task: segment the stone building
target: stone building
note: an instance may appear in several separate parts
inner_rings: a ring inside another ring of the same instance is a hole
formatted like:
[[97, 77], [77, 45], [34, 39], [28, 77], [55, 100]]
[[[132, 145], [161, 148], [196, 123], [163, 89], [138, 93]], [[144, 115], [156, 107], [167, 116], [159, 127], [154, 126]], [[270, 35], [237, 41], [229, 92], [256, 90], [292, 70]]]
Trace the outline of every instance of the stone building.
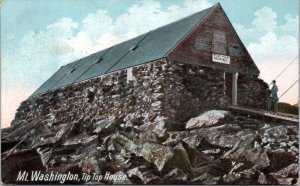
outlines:
[[124, 117], [128, 120], [142, 120], [146, 122], [150, 121], [158, 115], [171, 123], [170, 127], [196, 115], [201, 111], [225, 106], [229, 104], [264, 108], [268, 86], [258, 78], [259, 71], [248, 52], [235, 31], [219, 3], [212, 7], [124, 42], [111, 47], [61, 67], [55, 74], [37, 89], [29, 99], [22, 103], [12, 124], [14, 125], [25, 120], [39, 120], [50, 114], [56, 116], [55, 123], [64, 123], [79, 119], [84, 116], [84, 120], [98, 120], [115, 114]]
[[[228, 19], [219, 3], [212, 7], [109, 48], [91, 55], [62, 67], [21, 104], [12, 123], [12, 127], [2, 130], [1, 148], [2, 152], [2, 182], [7, 183], [15, 183], [19, 170], [39, 170], [46, 172], [57, 171], [61, 173], [92, 173], [105, 174], [106, 170], [114, 174], [121, 173], [129, 178], [124, 183], [138, 184], [145, 183], [163, 184], [167, 183], [212, 184], [259, 184], [294, 183], [297, 177], [297, 171], [289, 178], [282, 180], [280, 170], [289, 165], [289, 170], [297, 170], [297, 131], [296, 126], [274, 124], [266, 125], [265, 121], [259, 122], [248, 117], [230, 115], [228, 111], [215, 111], [216, 108], [226, 110], [226, 105], [236, 105], [249, 107], [264, 108], [268, 93], [268, 85], [259, 78], [259, 71]], [[209, 126], [196, 129], [185, 127], [200, 119], [208, 120]], [[280, 134], [277, 144], [269, 145], [275, 135]], [[121, 183], [112, 181], [104, 181], [100, 183]], [[82, 180], [68, 183], [87, 183]], [[278, 152], [279, 142], [283, 149]], [[234, 174], [236, 170], [243, 173]], [[291, 138], [295, 141], [290, 143]]]

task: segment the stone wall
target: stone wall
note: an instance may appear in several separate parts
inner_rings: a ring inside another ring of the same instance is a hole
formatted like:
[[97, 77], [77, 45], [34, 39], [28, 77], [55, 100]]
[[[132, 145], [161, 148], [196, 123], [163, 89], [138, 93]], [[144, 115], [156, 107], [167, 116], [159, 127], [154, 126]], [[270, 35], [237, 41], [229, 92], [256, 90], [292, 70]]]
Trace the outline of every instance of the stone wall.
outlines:
[[[37, 122], [51, 126], [58, 127], [63, 124], [68, 124], [74, 122], [79, 122], [82, 127], [95, 125], [99, 121], [109, 118], [120, 121], [125, 126], [140, 125], [143, 123], [157, 123], [161, 122], [165, 124], [166, 116], [170, 113], [161, 113], [163, 104], [162, 100], [165, 99], [164, 88], [168, 82], [164, 80], [168, 70], [161, 70], [167, 63], [162, 61], [158, 61], [136, 67], [127, 71], [126, 69], [110, 74], [92, 79], [69, 86], [41, 95], [31, 98], [22, 103], [16, 115], [13, 125], [17, 125], [24, 124], [28, 122]], [[127, 79], [127, 73], [132, 73], [131, 77]]]
[[196, 65], [183, 64], [177, 63], [173, 63], [171, 68], [173, 72], [170, 76], [170, 83], [173, 87], [167, 89], [167, 93], [172, 99], [166, 100], [176, 112], [174, 119], [178, 122], [178, 124], [186, 122], [189, 118], [194, 117], [203, 111], [224, 106], [224, 85], [223, 72], [215, 69], [203, 67]]
[[58, 89], [54, 91], [31, 98], [22, 103], [17, 113], [12, 125], [17, 125], [32, 122], [39, 122], [45, 124], [56, 126], [76, 121], [80, 121], [80, 123], [94, 123], [105, 118], [114, 117], [123, 121], [125, 126], [135, 124], [140, 125], [140, 123], [153, 123], [153, 128], [150, 130], [158, 130], [156, 134], [160, 134], [164, 128], [171, 130], [183, 129], [180, 124], [204, 110], [221, 106], [223, 98], [223, 73], [220, 71], [199, 66], [167, 62], [162, 60], [150, 63], [89, 80], [76, 84]]
[[[26, 123], [35, 122], [56, 126], [76, 121], [83, 124], [94, 123], [98, 121], [112, 117], [123, 122], [125, 126], [137, 125], [144, 130], [142, 123], [146, 123], [154, 128], [146, 128], [157, 132], [160, 137], [164, 136], [165, 130], [179, 130], [184, 129], [182, 123], [202, 112], [206, 110], [219, 108], [226, 104], [224, 97], [224, 74], [221, 70], [193, 65], [177, 63], [172, 63], [165, 60], [158, 61], [123, 70], [58, 89], [54, 91], [31, 98], [22, 103], [17, 113], [12, 125], [17, 125]], [[253, 77], [239, 76], [238, 87], [238, 104], [246, 106], [255, 106], [264, 107], [265, 98], [267, 94], [266, 86], [264, 82]]]
[[269, 87], [267, 83], [260, 79], [252, 76], [243, 75], [239, 75], [238, 80], [238, 105], [250, 107], [266, 109], [267, 102], [270, 94]]

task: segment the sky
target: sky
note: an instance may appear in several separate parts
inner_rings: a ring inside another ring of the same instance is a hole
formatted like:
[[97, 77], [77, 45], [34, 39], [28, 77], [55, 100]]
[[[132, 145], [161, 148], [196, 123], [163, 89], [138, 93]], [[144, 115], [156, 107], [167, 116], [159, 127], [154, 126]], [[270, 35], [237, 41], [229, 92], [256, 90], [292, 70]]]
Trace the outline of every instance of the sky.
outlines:
[[[269, 83], [294, 59], [298, 56], [299, 46], [299, 0], [172, 0], [59, 0], [3, 0], [0, 6], [1, 11], [1, 127], [8, 127], [20, 103], [26, 99], [44, 82], [62, 66], [95, 52], [131, 38], [209, 7], [219, 2], [225, 11], [241, 39], [260, 70], [260, 78]], [[276, 80], [279, 87], [279, 97], [299, 76], [299, 63], [297, 58], [287, 70]], [[298, 92], [299, 88], [298, 83], [279, 100], [293, 104], [298, 103]]]

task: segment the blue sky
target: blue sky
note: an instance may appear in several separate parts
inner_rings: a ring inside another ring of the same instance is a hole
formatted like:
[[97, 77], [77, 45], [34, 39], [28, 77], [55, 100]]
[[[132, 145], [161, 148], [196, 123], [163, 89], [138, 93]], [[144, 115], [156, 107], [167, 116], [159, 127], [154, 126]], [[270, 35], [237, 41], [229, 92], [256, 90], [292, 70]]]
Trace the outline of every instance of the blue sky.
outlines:
[[[87, 1], [81, 0], [51, 0], [51, 3], [44, 0], [9, 0], [2, 3], [1, 12], [2, 20], [6, 20], [1, 24], [3, 25], [2, 34], [13, 32], [16, 36], [21, 37], [28, 32], [32, 30], [39, 30], [63, 17], [69, 17], [75, 20], [81, 20], [89, 13], [95, 12], [99, 9], [103, 9], [108, 11], [110, 16], [115, 19], [121, 14], [127, 11], [128, 8], [134, 4], [142, 4], [142, 0], [91, 0]], [[278, 15], [278, 22], [281, 23], [285, 22], [284, 15], [288, 13], [294, 15], [298, 15], [298, 0], [226, 0], [224, 1], [212, 0], [208, 1], [213, 4], [220, 2], [232, 22], [241, 23], [245, 25], [250, 25], [254, 17], [253, 13], [258, 9], [265, 6], [271, 7]], [[184, 4], [184, 0], [165, 0], [156, 2], [160, 2], [162, 9], [165, 9], [173, 4], [180, 6]]]
[[[147, 0], [143, 1], [139, 0], [53, 0], [49, 1], [43, 0], [4, 0], [1, 4], [1, 74], [2, 86], [1, 95], [2, 125], [8, 125], [21, 101], [23, 101], [58, 69], [63, 65], [90, 54], [160, 26], [184, 17], [220, 2], [242, 40], [261, 71], [260, 77], [269, 82], [298, 54], [299, 30], [299, 14], [298, 10], [299, 0], [185, 0]], [[298, 63], [296, 62], [290, 67], [289, 71], [278, 79], [281, 94], [292, 82], [298, 78]], [[298, 99], [297, 86], [281, 100], [295, 104]]]

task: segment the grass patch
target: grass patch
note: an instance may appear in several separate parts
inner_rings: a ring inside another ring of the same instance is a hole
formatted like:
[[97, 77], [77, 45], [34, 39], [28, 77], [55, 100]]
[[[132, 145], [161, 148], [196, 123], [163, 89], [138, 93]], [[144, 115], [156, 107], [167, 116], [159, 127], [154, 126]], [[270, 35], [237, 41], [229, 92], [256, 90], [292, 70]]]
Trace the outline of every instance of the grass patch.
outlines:
[[292, 105], [287, 103], [281, 102], [279, 102], [278, 105], [279, 112], [287, 113], [291, 114], [298, 115], [299, 111], [299, 109], [298, 105]]

